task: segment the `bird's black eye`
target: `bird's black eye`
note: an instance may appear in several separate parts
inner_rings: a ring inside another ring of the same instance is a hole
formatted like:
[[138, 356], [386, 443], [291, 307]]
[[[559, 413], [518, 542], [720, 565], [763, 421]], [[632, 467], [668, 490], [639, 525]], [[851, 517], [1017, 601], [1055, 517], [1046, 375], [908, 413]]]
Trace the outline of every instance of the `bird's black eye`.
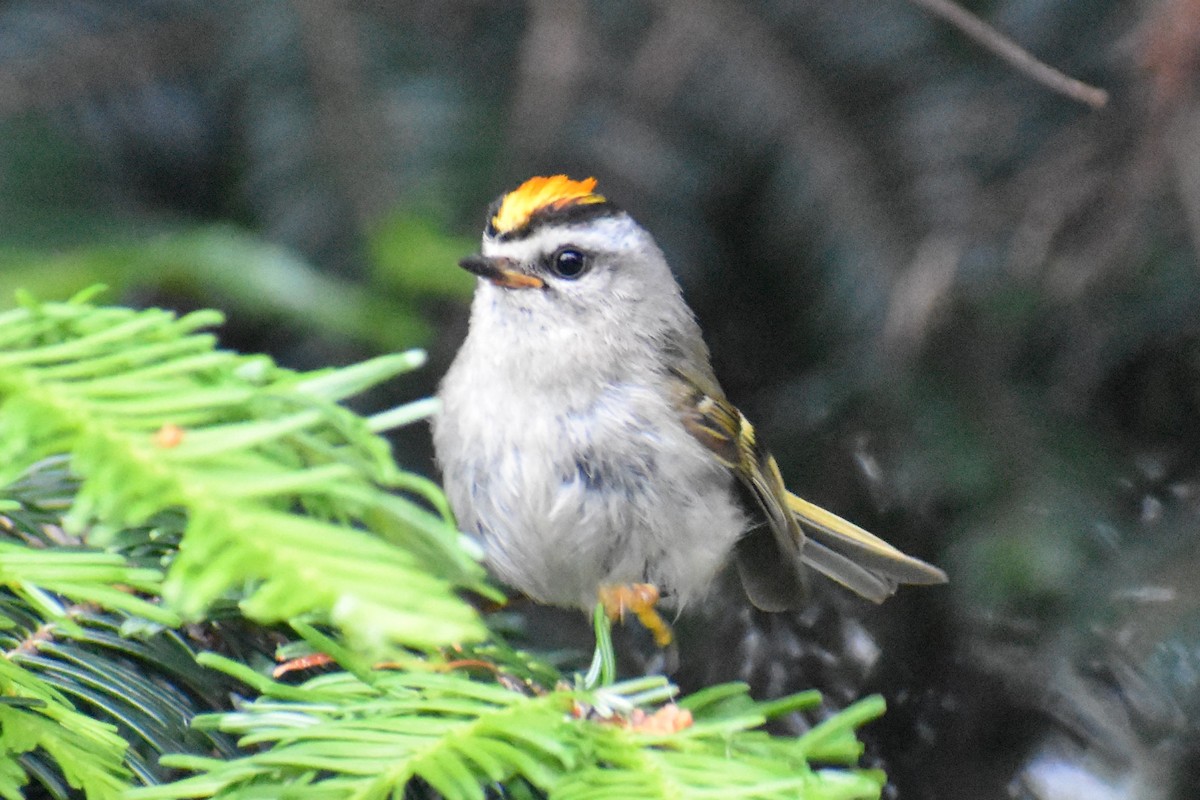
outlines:
[[558, 250], [551, 256], [550, 263], [551, 270], [557, 275], [563, 278], [572, 279], [579, 277], [587, 268], [588, 262], [584, 253], [578, 249], [570, 247], [565, 247]]

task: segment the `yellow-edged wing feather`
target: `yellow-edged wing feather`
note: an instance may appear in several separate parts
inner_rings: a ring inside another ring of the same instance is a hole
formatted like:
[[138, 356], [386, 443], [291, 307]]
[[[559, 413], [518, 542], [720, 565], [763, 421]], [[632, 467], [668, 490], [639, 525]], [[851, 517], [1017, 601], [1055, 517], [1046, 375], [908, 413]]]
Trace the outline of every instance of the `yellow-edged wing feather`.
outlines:
[[[946, 581], [943, 571], [907, 555], [858, 526], [787, 491], [774, 457], [759, 444], [753, 427], [743, 414], [725, 399], [711, 376], [691, 374], [678, 368], [672, 371], [679, 382], [676, 402], [686, 429], [732, 471], [767, 521], [775, 546], [775, 553], [765, 552], [762, 537], [753, 530], [739, 546], [738, 564], [746, 590], [755, 604], [767, 610], [779, 610], [799, 604], [803, 597], [779, 597], [782, 588], [802, 586], [802, 563], [874, 602], [883, 602], [902, 583], [928, 584]], [[768, 577], [757, 574], [769, 570]], [[786, 581], [788, 571], [794, 578]]]
[[848, 557], [861, 566], [902, 583], [911, 584], [934, 584], [947, 582], [947, 576], [942, 570], [916, 558], [907, 555], [890, 544], [860, 527], [788, 491], [785, 502], [792, 513], [810, 533], [811, 538]]

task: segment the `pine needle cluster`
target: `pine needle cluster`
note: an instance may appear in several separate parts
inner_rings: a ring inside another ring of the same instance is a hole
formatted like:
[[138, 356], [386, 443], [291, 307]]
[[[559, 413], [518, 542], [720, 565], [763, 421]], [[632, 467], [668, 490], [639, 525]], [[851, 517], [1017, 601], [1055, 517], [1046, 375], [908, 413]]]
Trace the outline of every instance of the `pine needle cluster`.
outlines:
[[[649, 677], [593, 688], [530, 654], [510, 650], [463, 597], [501, 598], [488, 583], [474, 546], [460, 535], [435, 484], [397, 468], [382, 432], [424, 417], [433, 407], [425, 400], [363, 418], [339, 401], [421, 364], [416, 351], [386, 356], [348, 367], [303, 373], [280, 368], [267, 358], [222, 351], [206, 329], [221, 322], [214, 311], [187, 314], [95, 306], [85, 294], [67, 303], [23, 302], [0, 316], [0, 692], [0, 797], [109, 798], [463, 798], [799, 797], [825, 800], [879, 797], [883, 775], [853, 767], [862, 752], [854, 729], [882, 712], [882, 700], [869, 698], [796, 738], [762, 732], [766, 720], [819, 702], [815, 693], [756, 703], [741, 684], [720, 685], [680, 699], [665, 678]], [[637, 724], [667, 708], [689, 723], [663, 728]], [[297, 671], [271, 676], [277, 655]]]

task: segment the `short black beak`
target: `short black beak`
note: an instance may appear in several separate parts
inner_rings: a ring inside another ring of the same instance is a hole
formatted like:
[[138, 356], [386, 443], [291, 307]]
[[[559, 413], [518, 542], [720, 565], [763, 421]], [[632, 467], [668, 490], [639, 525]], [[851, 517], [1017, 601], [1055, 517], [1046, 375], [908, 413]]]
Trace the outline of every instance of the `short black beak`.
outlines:
[[515, 289], [520, 288], [542, 288], [545, 284], [541, 279], [512, 268], [510, 259], [490, 258], [479, 255], [472, 255], [460, 260], [459, 266], [471, 273], [488, 280], [498, 286]]

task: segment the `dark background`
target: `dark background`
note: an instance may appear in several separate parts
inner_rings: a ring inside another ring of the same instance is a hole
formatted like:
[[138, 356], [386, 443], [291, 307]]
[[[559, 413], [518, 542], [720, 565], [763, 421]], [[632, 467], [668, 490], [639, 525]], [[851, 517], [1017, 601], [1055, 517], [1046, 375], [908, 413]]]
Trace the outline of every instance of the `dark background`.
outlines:
[[[429, 349], [430, 367], [371, 401], [381, 406], [431, 393], [464, 333], [471, 281], [453, 263], [474, 250], [487, 203], [531, 174], [589, 175], [658, 237], [703, 325], [726, 391], [758, 425], [793, 488], [949, 571], [949, 587], [907, 590], [879, 609], [819, 586], [810, 608], [790, 618], [756, 615], [727, 592], [681, 619], [677, 678], [689, 689], [719, 679], [750, 679], [760, 697], [815, 686], [834, 709], [872, 690], [885, 693], [890, 713], [867, 730], [868, 762], [888, 769], [892, 794], [908, 798], [1191, 798], [1200, 796], [1200, 276], [1195, 252], [1200, 231], [1200, 3], [1193, 1], [1014, 0], [966, 4], [1043, 59], [1112, 93], [1100, 112], [1046, 90], [906, 1], [534, 0], [527, 2], [39, 0], [0, 3], [0, 289], [59, 299], [100, 281], [110, 302], [226, 309], [225, 344], [305, 369], [412, 345]], [[395, 439], [401, 464], [432, 474], [427, 431], [419, 425]]]

